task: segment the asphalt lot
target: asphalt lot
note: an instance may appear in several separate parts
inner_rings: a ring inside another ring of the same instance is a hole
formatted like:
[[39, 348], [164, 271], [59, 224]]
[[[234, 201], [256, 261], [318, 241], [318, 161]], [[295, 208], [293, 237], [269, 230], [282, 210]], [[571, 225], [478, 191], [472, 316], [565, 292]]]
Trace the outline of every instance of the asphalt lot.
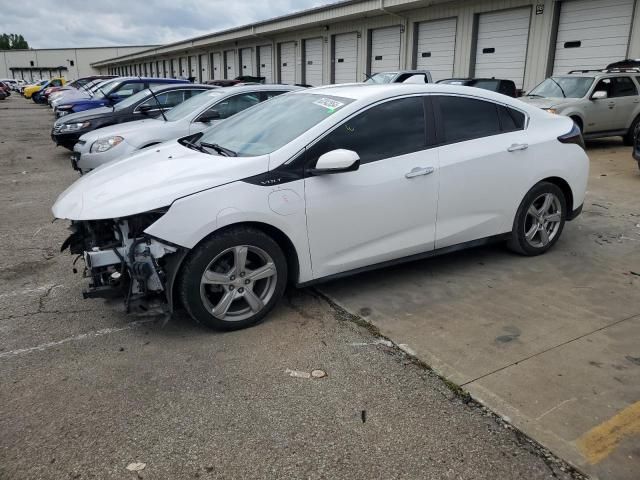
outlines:
[[[82, 276], [72, 273], [72, 256], [58, 252], [67, 232], [64, 222], [51, 223], [50, 206], [62, 190], [78, 177], [69, 167], [68, 152], [55, 148], [48, 137], [52, 118], [49, 110], [14, 95], [0, 104], [0, 349], [0, 479], [133, 478], [344, 478], [523, 479], [580, 478], [576, 473], [488, 411], [448, 387], [439, 377], [378, 337], [310, 290], [290, 292], [267, 323], [246, 331], [223, 334], [206, 331], [179, 314], [164, 327], [157, 317], [124, 315], [121, 303], [81, 299]], [[292, 377], [289, 371], [307, 372], [321, 368], [328, 376], [318, 379]], [[134, 461], [147, 464], [139, 473], [126, 470]]]

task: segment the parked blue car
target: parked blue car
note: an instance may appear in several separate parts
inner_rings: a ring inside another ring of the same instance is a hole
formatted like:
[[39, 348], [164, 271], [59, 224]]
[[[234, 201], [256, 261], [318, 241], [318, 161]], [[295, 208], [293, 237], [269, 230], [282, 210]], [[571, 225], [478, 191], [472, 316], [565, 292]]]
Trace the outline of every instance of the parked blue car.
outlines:
[[58, 118], [71, 113], [75, 113], [105, 106], [112, 106], [121, 101], [140, 91], [151, 87], [165, 84], [180, 83], [189, 83], [188, 80], [184, 80], [165, 78], [133, 77], [123, 77], [110, 84], [104, 89], [100, 88], [91, 94], [90, 98], [80, 98], [58, 105], [55, 110], [55, 116]]

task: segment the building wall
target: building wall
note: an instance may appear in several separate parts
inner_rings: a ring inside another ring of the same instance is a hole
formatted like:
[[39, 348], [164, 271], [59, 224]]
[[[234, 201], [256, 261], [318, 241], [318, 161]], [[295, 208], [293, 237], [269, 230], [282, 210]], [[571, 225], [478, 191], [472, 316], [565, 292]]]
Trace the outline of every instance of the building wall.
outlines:
[[[296, 45], [296, 82], [303, 82], [303, 40], [323, 37], [323, 84], [330, 83], [332, 66], [331, 51], [332, 35], [353, 32], [358, 33], [358, 58], [357, 77], [364, 79], [368, 69], [369, 47], [368, 40], [371, 29], [398, 25], [402, 27], [400, 58], [400, 68], [411, 68], [413, 62], [415, 25], [420, 22], [439, 19], [456, 18], [457, 22], [453, 76], [465, 77], [472, 74], [475, 61], [475, 39], [478, 14], [527, 7], [531, 13], [525, 68], [523, 89], [527, 91], [549, 75], [554, 56], [554, 27], [557, 23], [558, 0], [455, 0], [446, 2], [435, 0], [429, 2], [416, 0], [367, 0], [359, 3], [339, 4], [332, 9], [264, 23], [161, 47], [126, 58], [114, 59], [102, 63], [101, 67], [113, 72], [115, 67], [137, 65], [143, 62], [174, 59], [192, 55], [221, 53], [234, 49], [237, 62], [239, 49], [251, 47], [253, 54], [253, 65], [256, 65], [256, 47], [270, 44], [273, 48], [272, 68], [277, 82], [278, 78], [277, 48], [280, 43], [293, 41]], [[639, 58], [640, 52], [640, 0], [636, 0], [636, 4], [627, 56]], [[239, 65], [234, 70], [239, 73]]]
[[[100, 69], [92, 67], [91, 64], [99, 61], [118, 56], [127, 55], [146, 50], [150, 46], [126, 46], [124, 47], [86, 48], [68, 49], [42, 49], [20, 50], [6, 50], [0, 51], [0, 78], [22, 78], [23, 74], [25, 79], [48, 77], [52, 74], [58, 76], [58, 70], [46, 70], [29, 72], [26, 68], [41, 67], [66, 67], [67, 71], [63, 71], [63, 75], [67, 80], [100, 73]], [[11, 67], [24, 68], [21, 72], [12, 73]]]

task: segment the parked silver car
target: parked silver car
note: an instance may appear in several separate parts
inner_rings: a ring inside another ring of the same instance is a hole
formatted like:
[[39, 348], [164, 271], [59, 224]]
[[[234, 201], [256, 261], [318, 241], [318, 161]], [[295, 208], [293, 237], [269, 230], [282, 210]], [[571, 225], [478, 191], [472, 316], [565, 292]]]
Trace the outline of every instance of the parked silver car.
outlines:
[[613, 69], [609, 70], [589, 70], [573, 71], [566, 75], [549, 77], [520, 99], [552, 113], [571, 117], [587, 139], [611, 136], [622, 136], [626, 145], [633, 145], [633, 134], [636, 127], [640, 122], [640, 69]]
[[144, 148], [184, 136], [196, 134], [241, 111], [278, 95], [302, 88], [288, 85], [256, 85], [222, 88], [218, 88], [192, 97], [159, 117], [129, 122], [97, 129], [82, 135], [74, 147], [72, 158], [72, 166], [83, 174], [113, 160], [131, 155]]

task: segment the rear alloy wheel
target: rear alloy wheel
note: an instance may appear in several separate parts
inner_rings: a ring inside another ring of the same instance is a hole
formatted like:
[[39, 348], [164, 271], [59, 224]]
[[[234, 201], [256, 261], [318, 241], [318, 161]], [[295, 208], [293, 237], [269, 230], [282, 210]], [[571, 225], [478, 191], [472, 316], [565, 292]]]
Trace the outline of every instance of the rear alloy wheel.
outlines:
[[511, 238], [509, 245], [511, 249], [523, 255], [532, 256], [542, 254], [551, 248], [559, 238], [562, 232], [566, 218], [566, 201], [562, 190], [554, 184], [542, 182], [532, 188], [525, 197], [518, 210], [514, 224]]
[[286, 260], [282, 251], [275, 241], [259, 230], [241, 227], [218, 234], [197, 247], [186, 261], [181, 273], [180, 293], [184, 306], [192, 317], [197, 321], [217, 330], [235, 330], [254, 325], [264, 318], [282, 296], [287, 282], [287, 271]]

